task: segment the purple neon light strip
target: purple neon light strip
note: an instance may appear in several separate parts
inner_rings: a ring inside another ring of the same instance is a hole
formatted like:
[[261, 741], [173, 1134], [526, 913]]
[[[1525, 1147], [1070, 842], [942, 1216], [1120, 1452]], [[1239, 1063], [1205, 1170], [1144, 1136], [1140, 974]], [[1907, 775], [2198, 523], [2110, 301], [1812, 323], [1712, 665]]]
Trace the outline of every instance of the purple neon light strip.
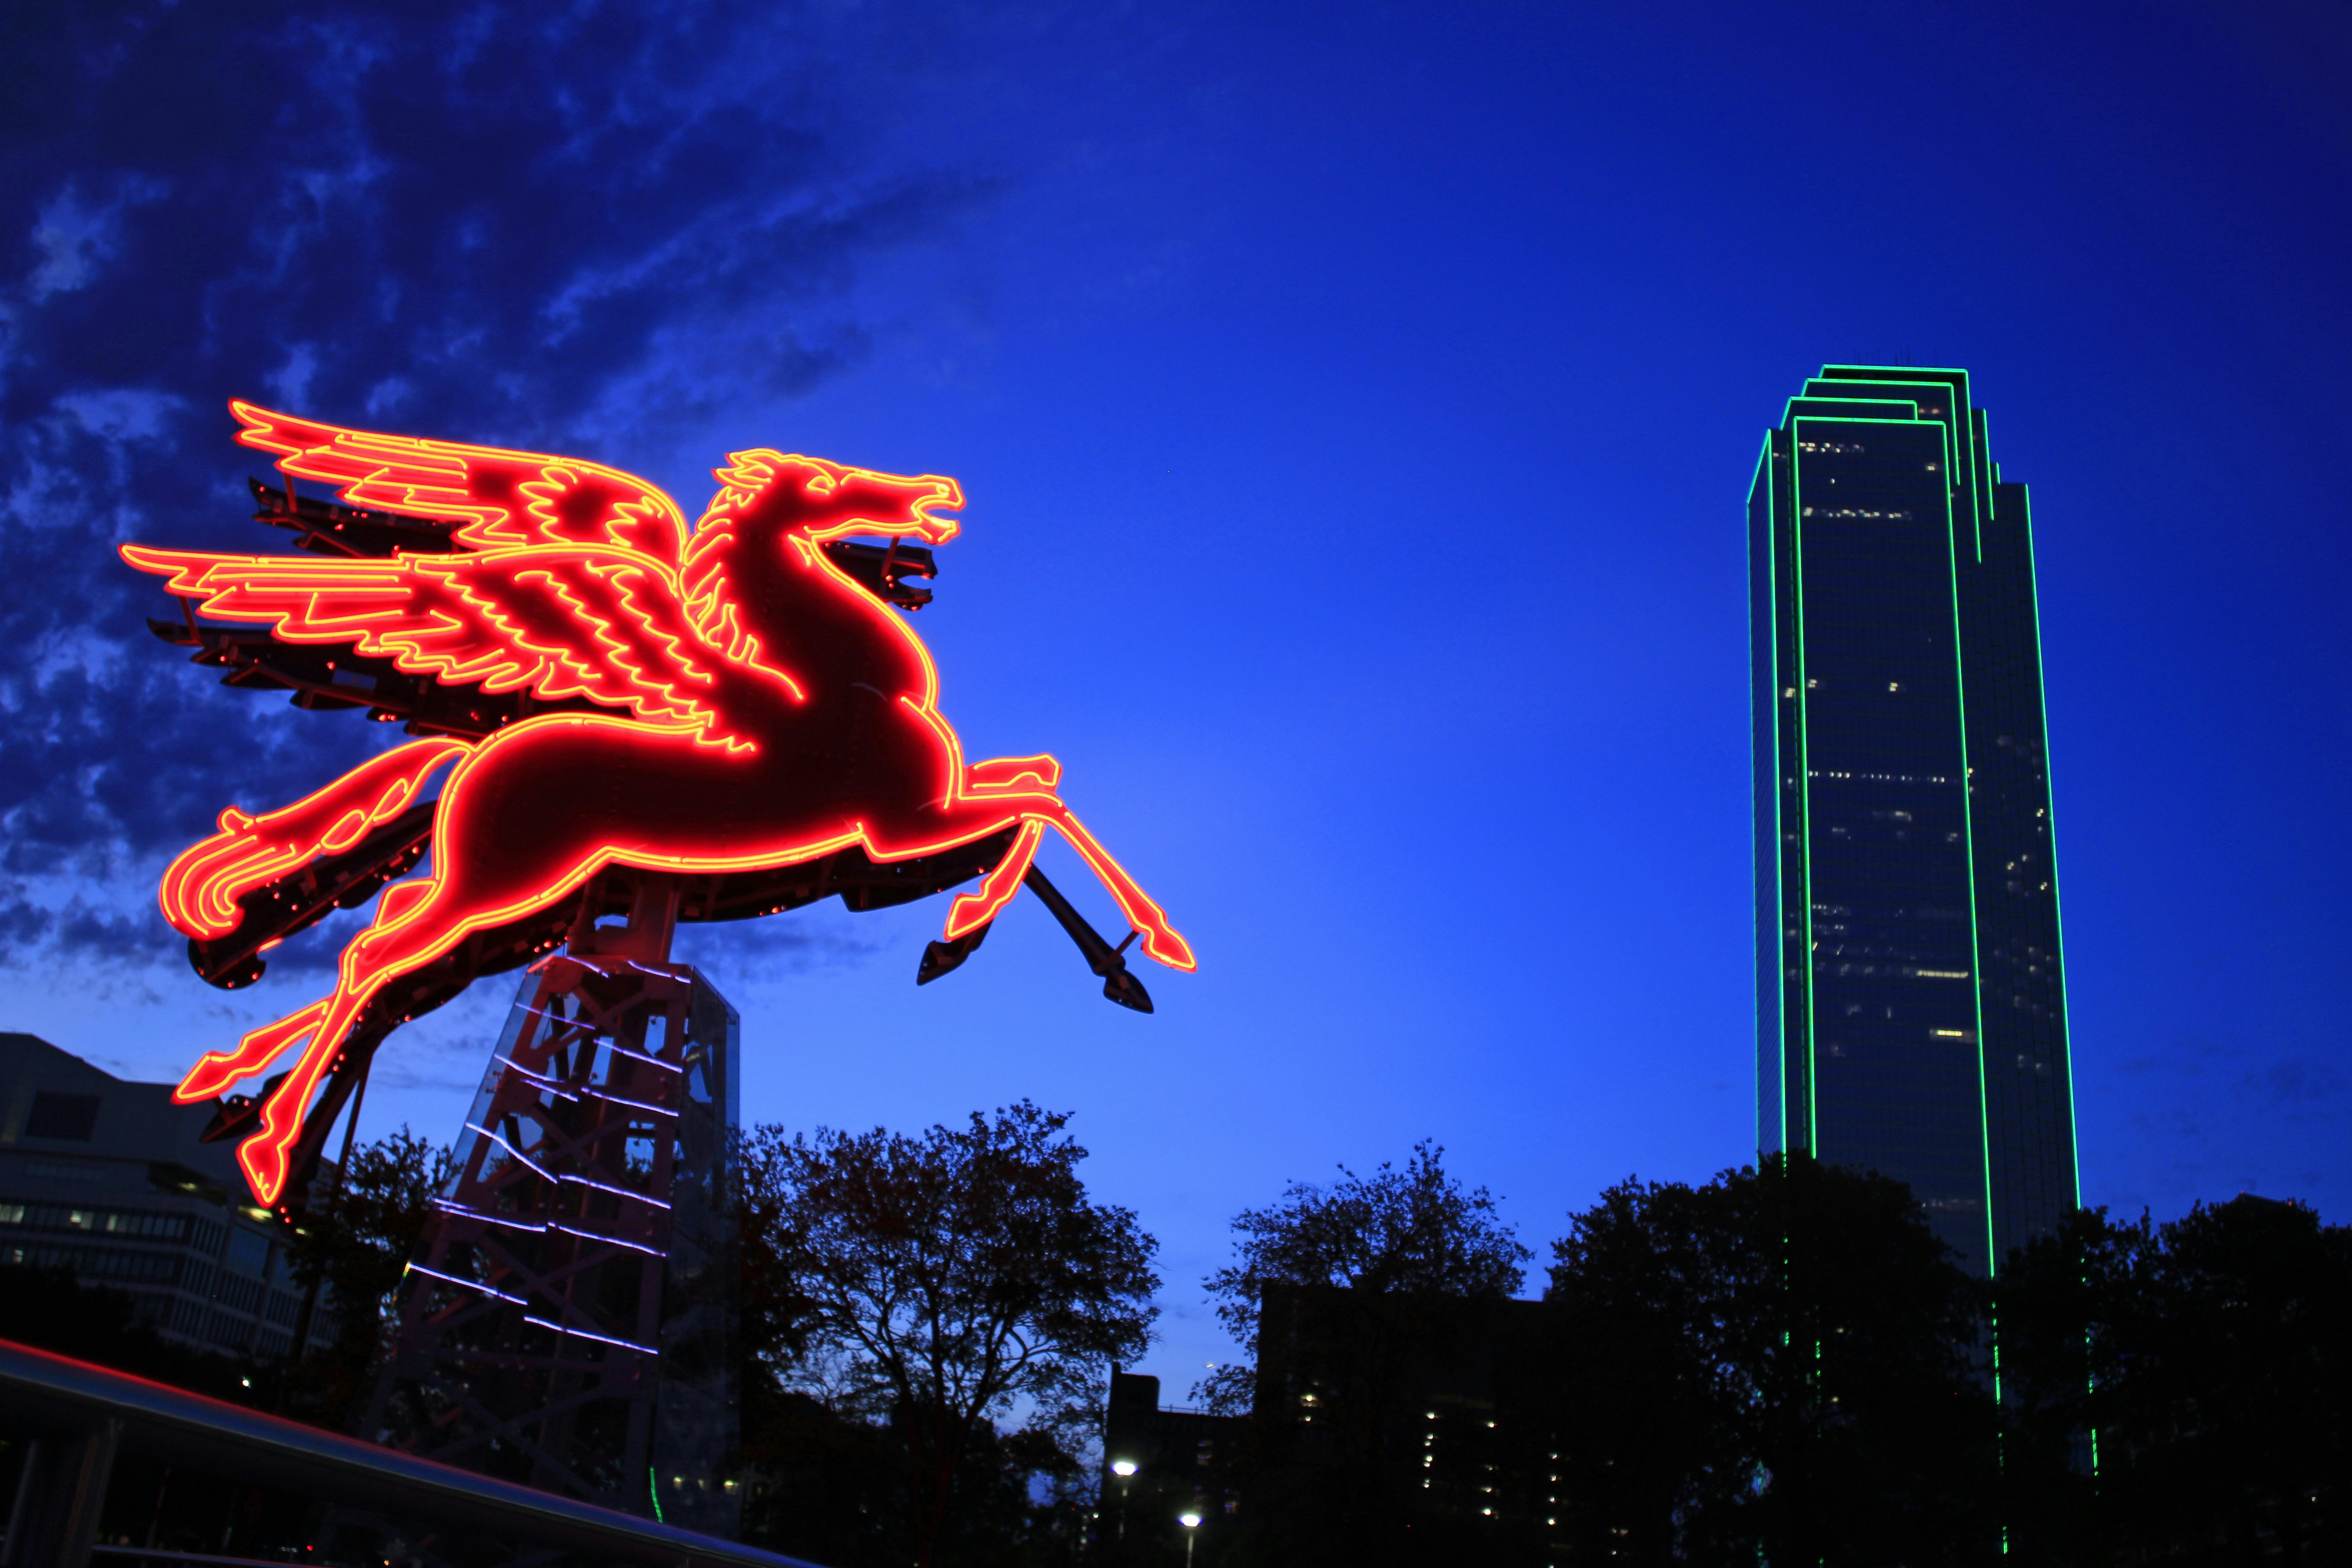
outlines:
[[671, 1204], [646, 1194], [593, 1181], [577, 1175], [564, 1174], [554, 1179], [642, 1202], [666, 1211], [673, 1208]]
[[469, 1121], [464, 1124], [469, 1130], [478, 1132], [508, 1151], [513, 1157], [547, 1180], [559, 1181], [563, 1179], [541, 1167], [495, 1132]]
[[680, 1113], [671, 1109], [619, 1096], [593, 1084], [582, 1084], [575, 1089], [503, 1056], [493, 1056], [495, 1060], [559, 1099], [577, 1102], [585, 1096], [654, 1114], [676, 1117]]
[[658, 1349], [625, 1340], [593, 1333], [586, 1331], [555, 1322], [526, 1313], [523, 1318], [525, 1321], [551, 1329], [558, 1333], [584, 1339], [628, 1349], [640, 1353], [657, 1356], [659, 1352]]
[[511, 1295], [477, 1282], [445, 1274], [418, 1264], [411, 1263], [407, 1267], [408, 1270], [444, 1281], [461, 1288], [475, 1290], [499, 1300], [528, 1307], [530, 1303], [527, 1299]]
[[614, 1054], [630, 1058], [674, 1073], [685, 1070], [677, 1065], [664, 1061], [657, 1058], [625, 1048], [615, 1042], [606, 1041], [606, 1047]]
[[638, 1201], [667, 1211], [674, 1207], [671, 1204], [646, 1194], [593, 1181], [574, 1174], [551, 1173], [530, 1159], [495, 1132], [468, 1121], [463, 1125], [495, 1142], [544, 1179], [553, 1182], [572, 1184]]
[[[583, 1084], [575, 1089], [504, 1056], [493, 1056], [495, 1060], [559, 1099], [577, 1102], [584, 1097], [593, 1098], [652, 1114], [675, 1118], [681, 1113], [669, 1108], [633, 1100], [611, 1092], [593, 1084]], [[665, 1067], [669, 1066], [652, 1058], [638, 1057], [635, 1052], [619, 1052]]]
[[518, 1221], [436, 1197], [431, 1201], [434, 1206], [446, 1213], [496, 1226], [535, 1235], [557, 1232], [601, 1242], [665, 1259], [669, 1254], [659, 1248], [608, 1234], [571, 1226], [551, 1219], [535, 1225]]
[[561, 1081], [537, 1072], [506, 1056], [494, 1056], [494, 1061], [502, 1064], [515, 1073], [525, 1078], [558, 1099], [576, 1101], [579, 1096]]
[[485, 1211], [470, 1208], [446, 1199], [436, 1197], [431, 1200], [433, 1206], [447, 1213], [481, 1221], [492, 1225], [542, 1235], [545, 1227], [511, 1220]]
[[579, 1229], [551, 1220], [546, 1225], [549, 1229], [640, 1252], [653, 1258], [667, 1258], [668, 1253], [653, 1247], [626, 1240], [608, 1234]]
[[681, 1113], [672, 1109], [628, 1099], [590, 1087], [585, 1092], [607, 1102], [643, 1111], [651, 1114], [676, 1118]]

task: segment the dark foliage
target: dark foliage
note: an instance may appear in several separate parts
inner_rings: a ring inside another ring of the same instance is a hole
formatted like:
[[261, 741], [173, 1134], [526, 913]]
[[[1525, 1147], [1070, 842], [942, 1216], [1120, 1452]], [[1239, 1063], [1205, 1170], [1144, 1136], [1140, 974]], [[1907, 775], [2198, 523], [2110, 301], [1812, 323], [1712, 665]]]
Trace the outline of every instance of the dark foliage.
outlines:
[[1046, 1562], [1077, 1550], [1084, 1474], [1072, 1450], [1100, 1416], [1097, 1394], [1111, 1362], [1138, 1356], [1148, 1342], [1155, 1244], [1126, 1209], [1090, 1203], [1076, 1167], [1087, 1152], [1063, 1132], [1068, 1118], [1023, 1102], [955, 1128], [937, 1125], [917, 1138], [877, 1131], [789, 1136], [779, 1127], [758, 1128], [743, 1150], [746, 1459], [755, 1472], [751, 1539], [838, 1564]]
[[2343, 1563], [2352, 1558], [2352, 1226], [2325, 1226], [2302, 1205], [2243, 1195], [2163, 1226], [2112, 1222], [2102, 1210], [2078, 1212], [2061, 1233], [2029, 1248], [2003, 1274], [1997, 1295], [2004, 1384], [2014, 1415], [2006, 1502], [2014, 1558], [2026, 1563]]
[[1887, 1179], [1777, 1157], [1698, 1187], [1627, 1183], [1609, 1191], [1555, 1247], [1544, 1352], [1526, 1394], [1550, 1405], [1561, 1500], [1560, 1536], [1586, 1554], [1651, 1563], [1766, 1560], [1830, 1564], [1974, 1563], [1998, 1549], [1998, 1528], [1987, 1503], [1997, 1460], [1991, 1393], [1977, 1352], [1976, 1289], [1919, 1217], [1907, 1189]]
[[1346, 1170], [1330, 1187], [1294, 1183], [1278, 1204], [1235, 1216], [1237, 1261], [1216, 1271], [1204, 1282], [1222, 1324], [1251, 1352], [1251, 1363], [1223, 1368], [1195, 1385], [1194, 1394], [1207, 1407], [1235, 1415], [1249, 1411], [1255, 1400], [1262, 1306], [1268, 1286], [1326, 1286], [1370, 1293], [1442, 1298], [1509, 1295], [1519, 1288], [1529, 1252], [1497, 1216], [1496, 1201], [1484, 1187], [1465, 1192], [1443, 1168], [1443, 1148], [1424, 1140], [1402, 1171], [1384, 1162], [1369, 1178]]
[[385, 1138], [353, 1149], [347, 1170], [315, 1202], [289, 1241], [289, 1265], [306, 1290], [320, 1291], [327, 1305], [313, 1317], [309, 1344], [286, 1393], [287, 1414], [341, 1429], [367, 1397], [387, 1314], [428, 1214], [430, 1199], [454, 1172], [454, 1152], [414, 1134], [404, 1126]]

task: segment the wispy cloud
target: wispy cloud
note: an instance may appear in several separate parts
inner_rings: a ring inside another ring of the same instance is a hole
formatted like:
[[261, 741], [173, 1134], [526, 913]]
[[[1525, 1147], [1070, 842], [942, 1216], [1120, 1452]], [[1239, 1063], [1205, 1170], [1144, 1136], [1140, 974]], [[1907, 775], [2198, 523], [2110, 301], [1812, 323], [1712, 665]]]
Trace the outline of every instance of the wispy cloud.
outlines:
[[[230, 8], [123, 1], [19, 10], [0, 55], [0, 112], [15, 149], [0, 168], [0, 928], [8, 960], [82, 955], [109, 965], [168, 961], [179, 943], [152, 911], [152, 874], [227, 804], [266, 808], [304, 793], [392, 736], [349, 715], [289, 715], [277, 700], [223, 689], [143, 628], [172, 607], [112, 553], [124, 538], [271, 549], [248, 525], [223, 401], [257, 394], [331, 419], [559, 450], [643, 450], [721, 399], [800, 394], [860, 362], [871, 339], [856, 286], [876, 257], [940, 235], [994, 189], [973, 169], [884, 163], [859, 127], [888, 62], [889, 9], [687, 0], [657, 6], [489, 7], [464, 0]], [[856, 947], [763, 936], [735, 941], [775, 964], [855, 959]]]

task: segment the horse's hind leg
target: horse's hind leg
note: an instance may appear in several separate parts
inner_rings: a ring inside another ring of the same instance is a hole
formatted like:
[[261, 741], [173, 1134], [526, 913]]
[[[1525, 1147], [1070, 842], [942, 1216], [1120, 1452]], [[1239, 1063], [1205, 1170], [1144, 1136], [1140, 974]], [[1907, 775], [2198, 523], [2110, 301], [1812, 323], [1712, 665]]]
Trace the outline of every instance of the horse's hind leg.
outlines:
[[247, 1033], [231, 1051], [208, 1053], [199, 1059], [173, 1089], [173, 1100], [185, 1105], [215, 1098], [235, 1082], [263, 1070], [298, 1041], [313, 1032], [327, 1008], [329, 1000], [322, 999], [276, 1021]]

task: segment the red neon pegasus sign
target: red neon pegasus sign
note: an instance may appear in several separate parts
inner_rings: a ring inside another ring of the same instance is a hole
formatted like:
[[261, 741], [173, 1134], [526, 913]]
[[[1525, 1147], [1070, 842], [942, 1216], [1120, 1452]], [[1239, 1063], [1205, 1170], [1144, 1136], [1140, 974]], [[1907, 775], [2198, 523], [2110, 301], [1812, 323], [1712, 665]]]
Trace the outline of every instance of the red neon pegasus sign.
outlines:
[[680, 874], [789, 867], [855, 845], [876, 861], [911, 859], [1015, 829], [1011, 849], [974, 890], [954, 899], [945, 930], [951, 942], [988, 923], [1017, 890], [1047, 826], [1084, 856], [1158, 963], [1191, 971], [1192, 949], [1056, 794], [1060, 765], [1047, 755], [967, 763], [938, 704], [933, 660], [905, 620], [845, 573], [822, 545], [853, 534], [951, 540], [962, 495], [953, 479], [897, 477], [764, 449], [733, 455], [710, 507], [690, 531], [677, 503], [645, 479], [575, 459], [347, 430], [236, 403], [241, 443], [276, 454], [286, 473], [333, 484], [348, 504], [457, 522], [454, 552], [355, 559], [234, 556], [124, 545], [122, 556], [214, 617], [266, 624], [282, 642], [344, 645], [415, 675], [553, 701], [582, 697], [617, 711], [543, 712], [473, 740], [426, 738], [385, 752], [298, 803], [258, 816], [226, 809], [217, 832], [177, 858], [160, 888], [164, 916], [190, 937], [220, 938], [238, 924], [237, 897], [343, 847], [415, 803], [434, 773], [454, 764], [434, 806], [432, 871], [385, 889], [372, 924], [345, 947], [333, 993], [200, 1060], [174, 1091], [181, 1102], [205, 1100], [304, 1045], [236, 1157], [263, 1204], [278, 1201], [308, 1106], [356, 1020], [377, 993], [478, 932], [552, 906], [611, 865]]

